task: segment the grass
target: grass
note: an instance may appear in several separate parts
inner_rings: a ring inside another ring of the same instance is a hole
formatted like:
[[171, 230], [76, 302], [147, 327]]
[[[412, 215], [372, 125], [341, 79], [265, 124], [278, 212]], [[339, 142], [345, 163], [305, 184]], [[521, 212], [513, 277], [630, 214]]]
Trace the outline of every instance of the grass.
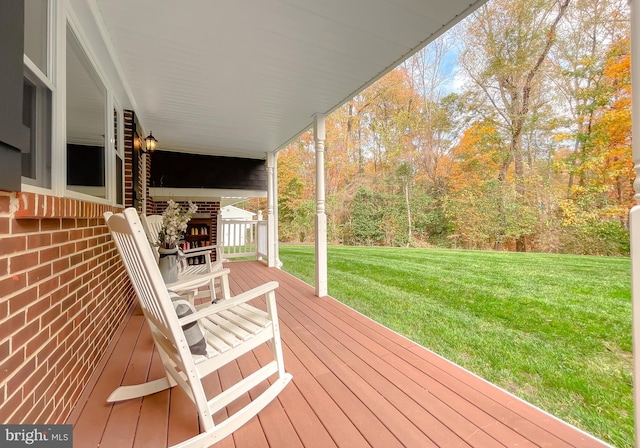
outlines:
[[[330, 295], [379, 322], [539, 407], [617, 447], [634, 447], [633, 423], [630, 259], [546, 254], [491, 252], [427, 249], [344, 247], [330, 247], [328, 251], [329, 289]], [[309, 283], [314, 284], [314, 250], [312, 246], [280, 245], [280, 257], [286, 271]]]

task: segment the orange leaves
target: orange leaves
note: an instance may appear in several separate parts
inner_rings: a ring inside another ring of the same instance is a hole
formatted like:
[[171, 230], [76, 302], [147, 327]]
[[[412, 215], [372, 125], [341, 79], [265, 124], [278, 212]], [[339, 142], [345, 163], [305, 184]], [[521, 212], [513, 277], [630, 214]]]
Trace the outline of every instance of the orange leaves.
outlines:
[[458, 145], [453, 149], [452, 156], [451, 187], [454, 192], [470, 186], [478, 186], [490, 179], [496, 179], [499, 171], [504, 151], [504, 145], [493, 122], [489, 121], [478, 121], [471, 125], [464, 133]]
[[[341, 229], [353, 229], [353, 202], [359, 187], [369, 188], [376, 198], [386, 198], [384, 225], [385, 241], [394, 240], [409, 228], [409, 236], [436, 234], [444, 241], [451, 237], [468, 247], [516, 248], [519, 241], [548, 241], [552, 250], [558, 250], [562, 225], [582, 227], [586, 223], [608, 221], [624, 227], [626, 214], [633, 201], [633, 165], [631, 161], [630, 60], [628, 39], [618, 39], [625, 29], [592, 0], [577, 1], [558, 25], [558, 39], [549, 39], [549, 20], [560, 17], [557, 2], [499, 0], [500, 7], [489, 20], [469, 24], [467, 46], [482, 46], [481, 50], [461, 49], [459, 62], [478, 85], [465, 84], [455, 93], [427, 89], [438, 85], [425, 73], [437, 74], [437, 58], [404, 63], [327, 117], [327, 137], [325, 144], [327, 208], [331, 241], [346, 241]], [[315, 189], [315, 157], [312, 134], [308, 132], [279, 156], [279, 179], [281, 228], [311, 215]]]
[[622, 39], [614, 44], [608, 54], [603, 76], [603, 84], [610, 99], [609, 103], [599, 109], [593, 128], [593, 138], [591, 142], [593, 150], [592, 156], [594, 181], [606, 186], [607, 195], [621, 206], [619, 213], [625, 215], [628, 211], [627, 207], [633, 206], [633, 180], [635, 176], [631, 156], [631, 91], [629, 39]]

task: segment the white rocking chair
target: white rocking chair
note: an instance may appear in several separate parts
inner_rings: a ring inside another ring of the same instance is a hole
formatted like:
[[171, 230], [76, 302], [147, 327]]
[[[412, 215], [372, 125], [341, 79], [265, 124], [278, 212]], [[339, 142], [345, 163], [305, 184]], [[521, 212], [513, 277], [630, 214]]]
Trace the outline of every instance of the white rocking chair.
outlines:
[[[145, 396], [177, 385], [181, 386], [197, 408], [202, 432], [173, 447], [208, 447], [237, 430], [259, 412], [279, 394], [292, 378], [284, 368], [276, 305], [275, 289], [279, 286], [277, 282], [270, 282], [233, 297], [228, 297], [228, 269], [212, 273], [208, 277], [221, 279], [225, 298], [221, 302], [191, 309], [187, 302], [177, 296], [172, 298], [162, 278], [136, 210], [130, 207], [121, 214], [105, 213], [105, 219], [138, 297], [140, 305], [150, 328], [153, 340], [163, 362], [166, 377], [143, 384], [118, 387], [106, 400], [112, 402]], [[239, 382], [209, 400], [206, 396], [201, 379], [264, 343], [271, 349], [273, 360]], [[220, 422], [214, 422], [213, 415], [272, 376], [275, 376], [271, 385], [242, 409]], [[245, 303], [260, 296], [265, 296], [267, 307], [266, 312]], [[193, 332], [203, 332], [194, 338]], [[194, 339], [199, 339], [199, 343], [194, 345]]]
[[[187, 278], [193, 278], [202, 274], [206, 274], [223, 270], [222, 257], [218, 246], [204, 246], [202, 247], [185, 250], [181, 250], [180, 255], [185, 258], [180, 264], [177, 284], [167, 284], [168, 288], [177, 292], [183, 290], [179, 284]], [[141, 221], [149, 242], [154, 248], [158, 246], [158, 236], [162, 228], [163, 215], [147, 215], [142, 214]], [[211, 296], [214, 301], [218, 298], [216, 290], [220, 288], [219, 281], [212, 280], [209, 286], [211, 291]], [[208, 296], [208, 292], [188, 291], [189, 299], [193, 304], [193, 300]], [[204, 256], [205, 263], [201, 264], [188, 264], [189, 258], [198, 258]], [[216, 261], [212, 263], [211, 254], [215, 251], [216, 255]], [[154, 254], [157, 260], [159, 255], [156, 249]]]

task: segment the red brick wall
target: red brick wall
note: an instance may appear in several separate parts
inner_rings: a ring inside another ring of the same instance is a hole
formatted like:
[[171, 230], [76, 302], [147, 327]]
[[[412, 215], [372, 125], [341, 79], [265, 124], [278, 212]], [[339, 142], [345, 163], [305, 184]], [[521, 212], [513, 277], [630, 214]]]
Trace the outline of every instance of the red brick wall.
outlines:
[[[155, 213], [154, 211], [155, 207], [152, 202], [150, 198], [149, 192], [150, 184], [150, 174], [151, 160], [152, 154], [148, 153], [146, 157], [140, 157], [139, 159], [140, 173], [144, 173], [146, 180], [146, 188], [144, 192], [141, 193], [147, 197], [146, 207], [146, 213], [144, 214], [150, 215]], [[142, 182], [139, 189], [142, 191]]]
[[[134, 190], [133, 163], [134, 141], [134, 113], [130, 110], [124, 110], [124, 157], [125, 199], [125, 207], [132, 207], [134, 204]], [[137, 190], [138, 185], [134, 186]]]
[[64, 423], [135, 297], [134, 293], [108, 232], [102, 216], [105, 211], [119, 211], [113, 207], [88, 202], [28, 193], [0, 192], [0, 423]]

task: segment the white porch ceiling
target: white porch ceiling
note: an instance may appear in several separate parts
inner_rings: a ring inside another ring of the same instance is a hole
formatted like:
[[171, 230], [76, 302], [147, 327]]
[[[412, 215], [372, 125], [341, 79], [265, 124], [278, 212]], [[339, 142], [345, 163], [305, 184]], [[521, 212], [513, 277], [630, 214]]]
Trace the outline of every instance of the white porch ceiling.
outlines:
[[131, 107], [135, 110], [147, 133], [150, 129], [159, 141], [159, 149], [241, 157], [264, 158], [265, 153], [277, 150], [311, 126], [313, 114], [330, 112], [463, 18], [486, 0], [153, 0], [94, 0], [122, 74], [131, 96]]

